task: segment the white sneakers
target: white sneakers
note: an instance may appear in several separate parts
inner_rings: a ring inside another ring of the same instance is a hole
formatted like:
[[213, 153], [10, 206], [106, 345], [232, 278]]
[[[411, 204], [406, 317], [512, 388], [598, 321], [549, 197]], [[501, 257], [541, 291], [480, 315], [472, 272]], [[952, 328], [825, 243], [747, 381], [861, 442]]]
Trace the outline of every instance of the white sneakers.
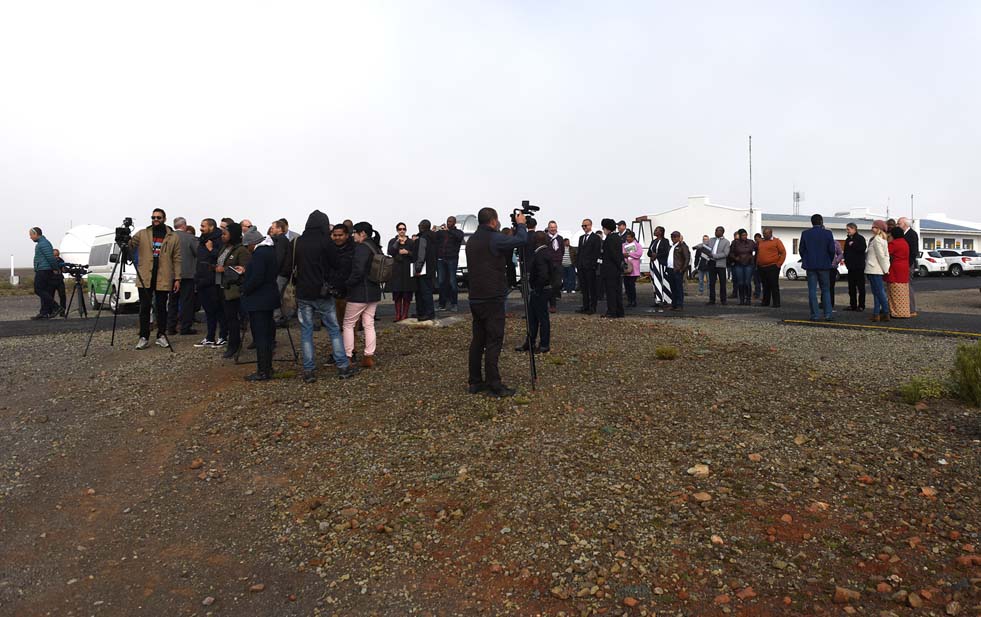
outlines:
[[156, 345], [163, 348], [168, 348], [169, 346], [169, 342], [165, 335], [164, 337], [163, 335], [156, 339]]
[[196, 348], [212, 348], [218, 346], [215, 342], [206, 338], [193, 346]]
[[[149, 340], [144, 337], [140, 337], [138, 342], [135, 348], [137, 350], [143, 350], [149, 348]], [[169, 342], [166, 336], [161, 336], [156, 339], [156, 345], [163, 348], [169, 348]]]
[[144, 337], [140, 337], [140, 338], [135, 348], [136, 350], [140, 350], [147, 349], [149, 345], [148, 339]]

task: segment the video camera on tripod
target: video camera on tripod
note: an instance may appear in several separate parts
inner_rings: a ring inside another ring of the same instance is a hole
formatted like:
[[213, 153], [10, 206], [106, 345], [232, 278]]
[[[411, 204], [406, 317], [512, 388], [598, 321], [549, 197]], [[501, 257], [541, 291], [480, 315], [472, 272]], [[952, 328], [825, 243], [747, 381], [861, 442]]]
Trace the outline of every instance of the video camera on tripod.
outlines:
[[62, 272], [76, 279], [80, 279], [81, 278], [89, 273], [89, 268], [88, 264], [82, 265], [83, 264], [67, 263], [68, 262], [62, 264]]
[[125, 217], [121, 226], [115, 228], [115, 237], [114, 242], [122, 250], [128, 250], [129, 244], [132, 237], [133, 221], [131, 217]]

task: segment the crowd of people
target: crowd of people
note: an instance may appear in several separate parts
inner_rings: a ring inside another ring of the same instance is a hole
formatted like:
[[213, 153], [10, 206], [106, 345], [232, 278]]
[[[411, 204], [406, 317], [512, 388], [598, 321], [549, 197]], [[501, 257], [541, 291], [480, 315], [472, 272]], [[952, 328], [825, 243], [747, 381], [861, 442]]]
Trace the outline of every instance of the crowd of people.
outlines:
[[[392, 294], [396, 323], [412, 316], [422, 322], [433, 320], [438, 312], [458, 312], [458, 258], [466, 237], [452, 216], [436, 230], [428, 219], [420, 221], [414, 234], [401, 221], [387, 245], [369, 222], [331, 224], [327, 215], [317, 209], [309, 215], [302, 233], [291, 232], [287, 219], [273, 220], [264, 236], [247, 220], [204, 218], [197, 230], [181, 216], [168, 225], [165, 211], [154, 208], [149, 225], [133, 233], [127, 248], [138, 277], [139, 335], [136, 350], [151, 346], [151, 322], [156, 325], [155, 345], [170, 348], [169, 335], [194, 335], [197, 311], [204, 309], [205, 336], [193, 347], [221, 349], [225, 358], [237, 357], [249, 329], [258, 367], [249, 380], [270, 380], [276, 328], [298, 320], [304, 381], [317, 379], [313, 332], [326, 327], [333, 349], [327, 361], [343, 380], [375, 365], [377, 307], [385, 292]], [[681, 234], [658, 225], [646, 250], [623, 220], [601, 219], [599, 231], [585, 218], [576, 244], [558, 234], [556, 220], [538, 232], [535, 219], [521, 215], [511, 227], [501, 228], [496, 212], [486, 207], [478, 217], [478, 230], [467, 243], [470, 309], [474, 320], [475, 347], [471, 349], [471, 383], [488, 385], [492, 392], [504, 392], [495, 361], [487, 364], [488, 379], [476, 377], [476, 355], [499, 353], [509, 295], [527, 275], [528, 337], [516, 351], [550, 352], [550, 318], [562, 293], [581, 295], [579, 313], [594, 315], [600, 302], [605, 302], [604, 318], [623, 318], [625, 307], [636, 307], [642, 260], [648, 260], [654, 312], [683, 310], [688, 282], [695, 279], [699, 296], [708, 288], [708, 305], [727, 304], [730, 296], [740, 304], [780, 308], [780, 273], [788, 251], [769, 227], [750, 240], [746, 229], [736, 230], [730, 242], [722, 226], [690, 248]], [[867, 280], [873, 299], [872, 321], [917, 316], [911, 281], [919, 241], [908, 219], [873, 221], [868, 241], [852, 222], [843, 243], [836, 241], [818, 213], [797, 245], [807, 277], [811, 320], [832, 320], [839, 263], [846, 263], [850, 304], [845, 310], [865, 311]], [[65, 314], [63, 262], [39, 228], [29, 230], [35, 246], [35, 291], [42, 304], [36, 320]], [[363, 331], [364, 346], [358, 362], [355, 332]]]

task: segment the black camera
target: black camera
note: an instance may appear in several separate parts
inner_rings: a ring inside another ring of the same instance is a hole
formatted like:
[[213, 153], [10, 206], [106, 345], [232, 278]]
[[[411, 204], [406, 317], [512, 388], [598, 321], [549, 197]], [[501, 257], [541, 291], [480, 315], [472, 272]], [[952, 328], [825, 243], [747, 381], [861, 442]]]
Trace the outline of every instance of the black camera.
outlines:
[[71, 263], [64, 263], [61, 268], [63, 273], [76, 278], [80, 278], [89, 273], [89, 268], [87, 263], [86, 265]]
[[523, 200], [521, 203], [521, 207], [516, 209], [511, 213], [510, 218], [513, 226], [517, 224], [516, 217], [519, 213], [524, 214], [527, 218], [540, 210], [540, 207], [531, 205], [529, 200]]
[[128, 247], [130, 241], [132, 236], [133, 221], [131, 217], [125, 217], [121, 226], [115, 228], [115, 244], [121, 248]]

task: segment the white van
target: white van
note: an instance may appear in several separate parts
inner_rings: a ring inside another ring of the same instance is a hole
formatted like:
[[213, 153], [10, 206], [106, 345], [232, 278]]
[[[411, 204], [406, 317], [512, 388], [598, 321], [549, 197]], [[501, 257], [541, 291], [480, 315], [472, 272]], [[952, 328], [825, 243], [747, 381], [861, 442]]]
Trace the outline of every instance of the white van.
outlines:
[[[136, 267], [132, 264], [119, 264], [120, 249], [115, 243], [115, 231], [94, 237], [88, 259], [90, 273], [86, 277], [88, 284], [90, 305], [96, 309], [106, 303], [113, 312], [123, 312], [138, 303], [139, 299], [136, 281]], [[111, 283], [109, 279], [115, 267], [116, 271]], [[122, 276], [120, 281], [118, 268], [123, 268]], [[118, 282], [120, 289], [115, 289]]]

